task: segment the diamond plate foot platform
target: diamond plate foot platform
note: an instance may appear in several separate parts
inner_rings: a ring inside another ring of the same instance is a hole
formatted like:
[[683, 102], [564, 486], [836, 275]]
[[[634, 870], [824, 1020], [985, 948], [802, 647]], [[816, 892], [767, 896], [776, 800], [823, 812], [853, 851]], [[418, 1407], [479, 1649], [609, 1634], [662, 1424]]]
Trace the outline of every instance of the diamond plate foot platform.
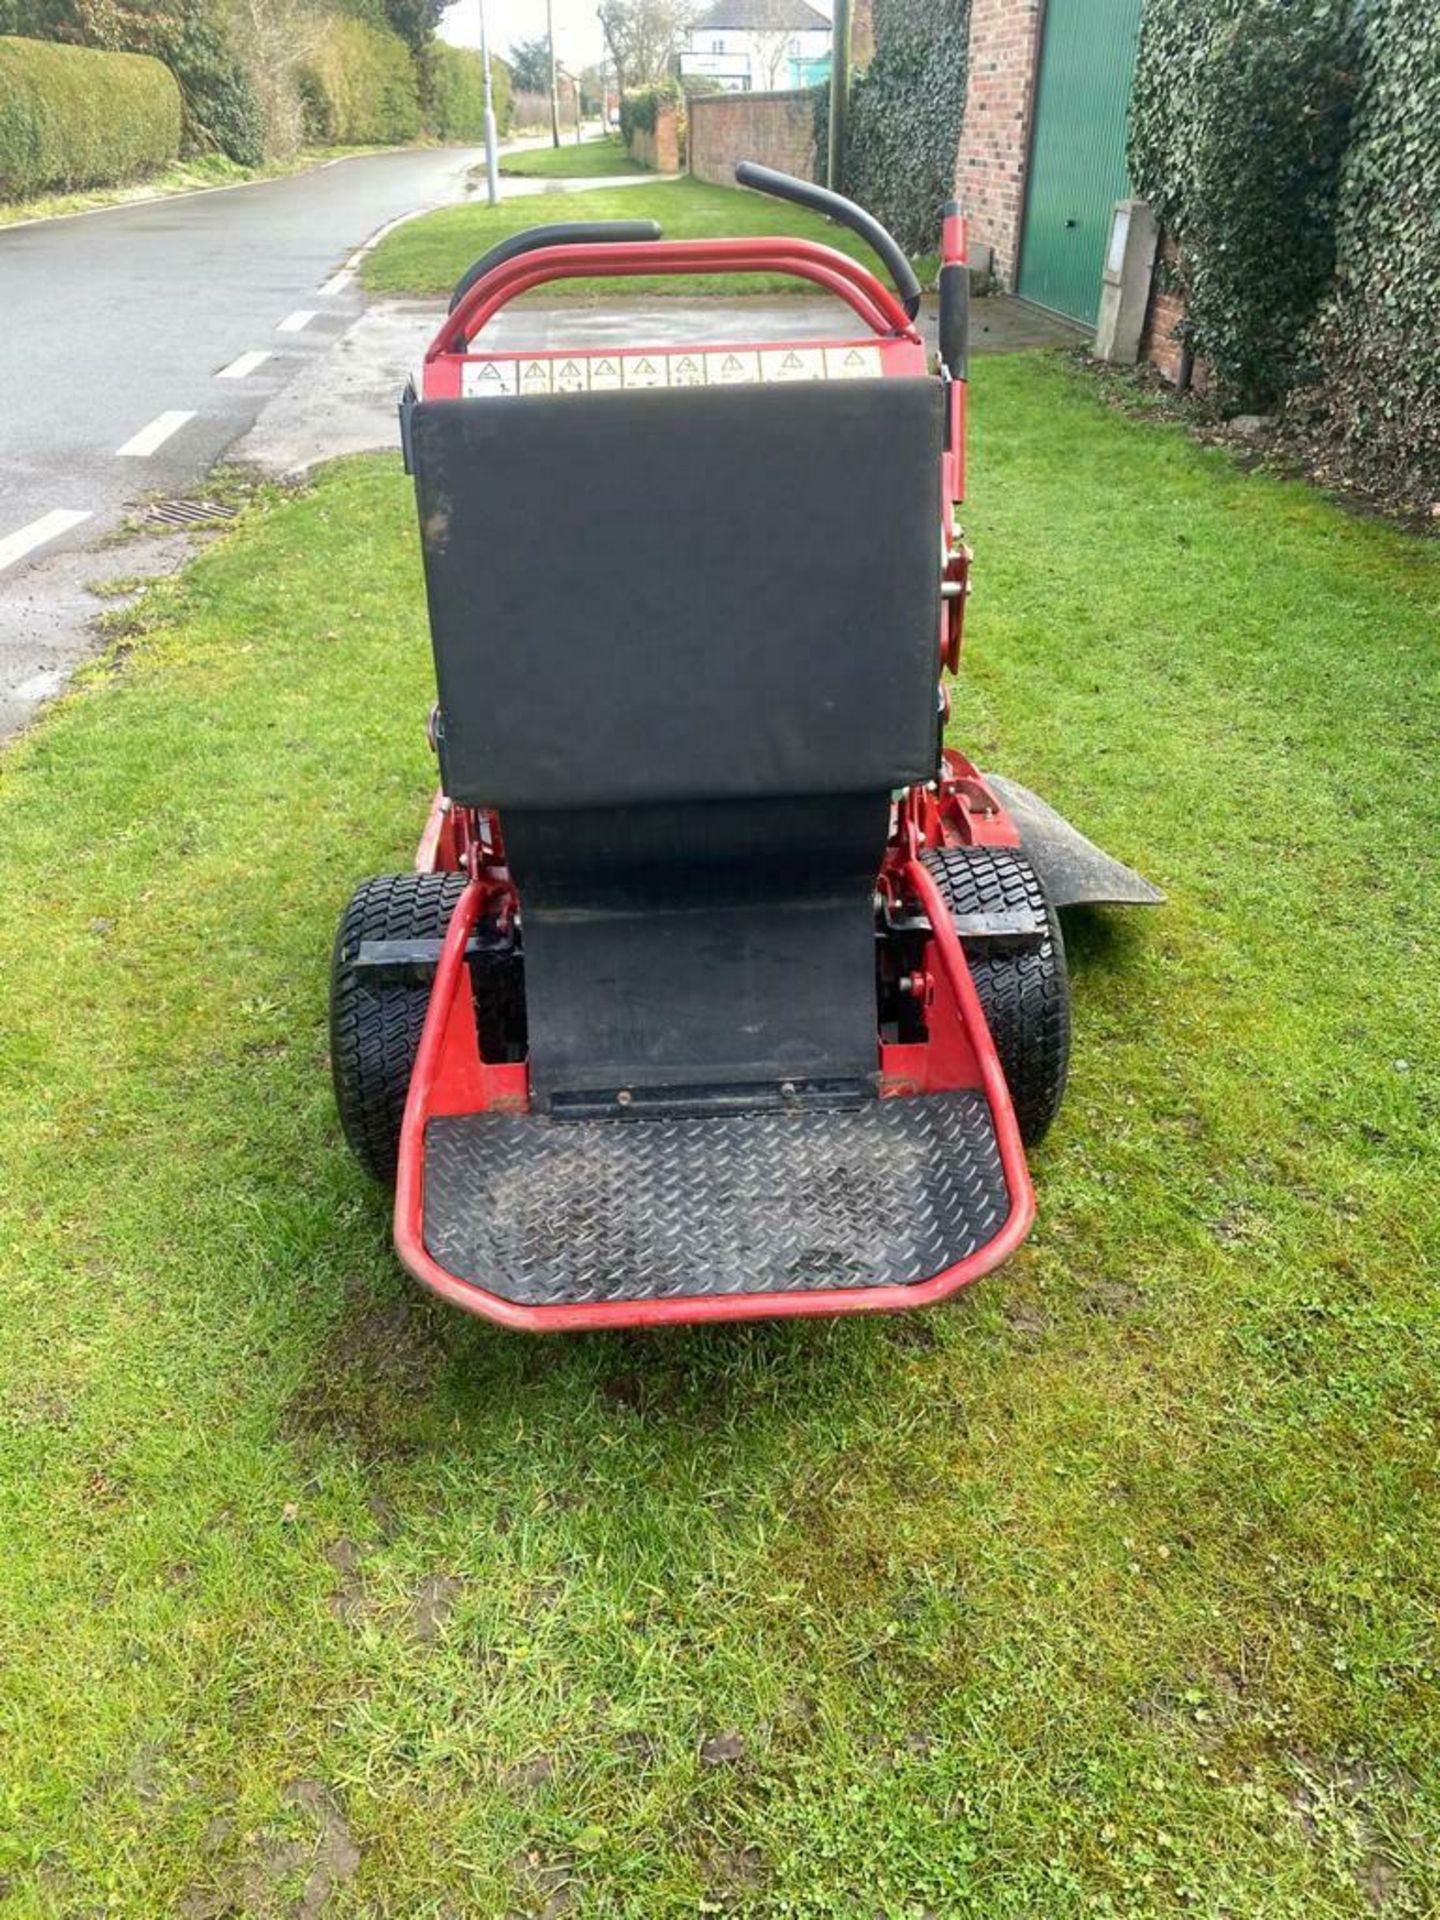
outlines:
[[430, 1120], [425, 1133], [424, 1238], [429, 1254], [452, 1274], [508, 1301], [529, 1307], [919, 1284], [988, 1244], [1007, 1218], [1009, 1199], [988, 1106], [978, 1091], [875, 1100], [850, 1111], [795, 1111], [557, 1122], [538, 1114], [484, 1113]]

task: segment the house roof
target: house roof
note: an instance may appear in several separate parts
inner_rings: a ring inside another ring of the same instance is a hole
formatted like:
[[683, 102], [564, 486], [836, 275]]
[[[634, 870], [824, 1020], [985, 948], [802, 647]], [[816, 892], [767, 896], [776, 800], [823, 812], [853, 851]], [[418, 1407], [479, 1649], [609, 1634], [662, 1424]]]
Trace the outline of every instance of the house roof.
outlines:
[[805, 0], [718, 0], [695, 23], [695, 29], [746, 31], [754, 32], [829, 31], [831, 20]]

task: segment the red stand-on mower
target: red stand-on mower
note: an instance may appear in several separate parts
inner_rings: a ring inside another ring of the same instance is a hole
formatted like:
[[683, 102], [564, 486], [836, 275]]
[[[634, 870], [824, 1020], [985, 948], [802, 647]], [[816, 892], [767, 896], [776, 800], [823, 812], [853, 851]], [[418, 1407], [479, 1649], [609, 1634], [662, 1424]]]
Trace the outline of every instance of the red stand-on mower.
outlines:
[[[665, 243], [649, 221], [539, 227], [504, 241], [466, 273], [401, 413], [417, 494], [439, 694], [432, 727], [443, 783], [411, 872], [366, 881], [345, 911], [334, 954], [332, 1050], [340, 1117], [361, 1165], [395, 1187], [395, 1243], [409, 1272], [448, 1301], [513, 1328], [541, 1331], [902, 1309], [936, 1302], [1004, 1260], [1027, 1234], [1034, 1208], [1025, 1152], [1053, 1120], [1065, 1084], [1070, 1016], [1058, 907], [1160, 897], [1029, 794], [943, 747], [942, 667], [958, 666], [969, 557], [953, 521], [962, 494], [968, 277], [959, 208], [944, 219], [939, 367], [932, 372], [916, 323], [921, 292], [905, 254], [868, 213], [825, 190], [746, 163], [740, 183], [820, 211], [864, 236], [894, 278], [893, 293], [847, 254], [794, 237]], [[787, 273], [834, 294], [854, 316], [832, 338], [735, 345], [487, 353], [477, 336], [517, 295], [562, 278], [695, 273]]]

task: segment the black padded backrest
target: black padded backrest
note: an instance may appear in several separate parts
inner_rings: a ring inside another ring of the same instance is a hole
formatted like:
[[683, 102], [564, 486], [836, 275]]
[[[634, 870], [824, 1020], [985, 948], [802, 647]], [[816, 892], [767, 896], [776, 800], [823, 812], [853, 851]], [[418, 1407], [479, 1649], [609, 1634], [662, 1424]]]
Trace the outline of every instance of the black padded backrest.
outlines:
[[921, 378], [589, 393], [425, 402], [414, 413], [413, 455], [442, 718], [442, 770], [447, 792], [460, 803], [545, 809], [887, 789], [934, 774], [937, 736], [942, 400], [939, 381]]

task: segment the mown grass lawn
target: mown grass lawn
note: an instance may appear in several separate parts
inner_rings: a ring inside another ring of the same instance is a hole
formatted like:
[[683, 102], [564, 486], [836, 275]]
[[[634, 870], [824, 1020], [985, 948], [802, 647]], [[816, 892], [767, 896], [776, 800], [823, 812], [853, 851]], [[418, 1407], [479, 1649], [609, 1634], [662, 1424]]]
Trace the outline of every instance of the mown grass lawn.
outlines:
[[[654, 219], [667, 239], [794, 235], [818, 241], [857, 257], [883, 277], [884, 272], [865, 244], [850, 232], [800, 208], [748, 190], [712, 186], [685, 176], [634, 187], [588, 189], [503, 200], [496, 208], [477, 202], [439, 210], [394, 229], [362, 263], [361, 278], [370, 292], [421, 296], [448, 294], [467, 267], [499, 239], [530, 226], [575, 221]], [[649, 276], [625, 282], [625, 291], [657, 294], [815, 292], [806, 282], [771, 274], [734, 274], [719, 278], [693, 275]], [[614, 291], [614, 282], [566, 281], [542, 289], [545, 299], [593, 295], [599, 283]], [[935, 256], [914, 261], [923, 285], [932, 282], [938, 265]]]
[[1437, 552], [1102, 407], [1064, 364], [1018, 356], [977, 366], [973, 514], [979, 579], [958, 738], [1038, 789], [1170, 891], [1163, 911], [1072, 925], [1078, 1040], [1070, 1104], [1036, 1162], [1040, 1225], [1021, 1257], [949, 1309], [918, 1318], [540, 1342], [507, 1336], [420, 1298], [392, 1260], [386, 1205], [346, 1160], [327, 1086], [324, 995], [332, 925], [355, 880], [407, 860], [432, 778], [422, 727], [431, 692], [412, 505], [396, 461], [337, 466], [300, 499], [265, 499], [173, 589], [152, 589], [145, 630], [0, 760], [0, 1241], [0, 1874], [6, 1914], [762, 1916], [1175, 1916], [1323, 1920], [1440, 1910], [1437, 1671], [1436, 721]]
[[559, 148], [549, 145], [522, 149], [503, 156], [500, 162], [501, 174], [521, 177], [562, 178], [596, 178], [646, 172], [645, 168], [631, 157], [617, 135], [602, 135], [576, 143], [571, 135], [562, 135], [562, 144]]

